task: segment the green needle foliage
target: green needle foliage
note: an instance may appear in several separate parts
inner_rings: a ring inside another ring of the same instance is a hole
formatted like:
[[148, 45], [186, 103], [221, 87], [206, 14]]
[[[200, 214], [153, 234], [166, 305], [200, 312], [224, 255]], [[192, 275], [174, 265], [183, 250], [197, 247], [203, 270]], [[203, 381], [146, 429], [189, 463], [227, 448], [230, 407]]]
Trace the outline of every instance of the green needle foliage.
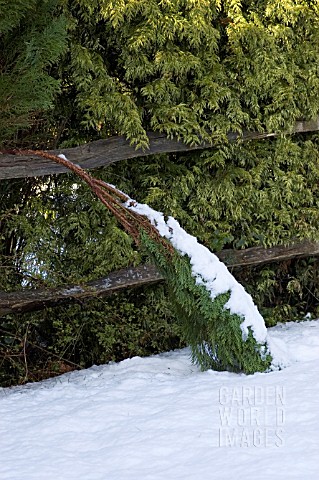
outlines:
[[73, 19], [72, 46], [70, 52], [70, 80], [76, 88], [76, 100], [84, 114], [83, 121], [90, 128], [96, 128], [103, 132], [120, 132], [138, 147], [147, 147], [146, 130], [160, 131], [171, 137], [177, 137], [187, 143], [198, 143], [201, 139], [218, 141], [229, 131], [255, 130], [280, 131], [289, 130], [298, 118], [313, 118], [319, 111], [319, 9], [317, 1], [299, 0], [264, 0], [252, 1], [230, 0], [84, 0], [70, 3], [70, 13]]
[[243, 339], [243, 334], [240, 326], [244, 318], [229, 311], [225, 306], [230, 296], [230, 292], [222, 294], [212, 299], [208, 290], [202, 285], [198, 285], [193, 275], [188, 257], [180, 255], [176, 250], [172, 256], [168, 256], [163, 245], [156, 242], [145, 233], [141, 235], [143, 247], [166, 279], [170, 300], [182, 328], [183, 335], [192, 352], [192, 360], [203, 369], [226, 370], [250, 374], [259, 371], [264, 371], [270, 368], [272, 358], [268, 351], [267, 343], [258, 344], [255, 339], [250, 328], [247, 339]]
[[12, 1], [0, 0], [0, 144], [8, 146], [18, 139], [14, 136], [22, 129], [25, 129], [40, 119], [43, 112], [53, 107], [53, 101], [60, 88], [60, 80], [54, 76], [53, 66], [66, 50], [67, 44], [66, 17], [61, 13], [57, 0], [16, 0]]

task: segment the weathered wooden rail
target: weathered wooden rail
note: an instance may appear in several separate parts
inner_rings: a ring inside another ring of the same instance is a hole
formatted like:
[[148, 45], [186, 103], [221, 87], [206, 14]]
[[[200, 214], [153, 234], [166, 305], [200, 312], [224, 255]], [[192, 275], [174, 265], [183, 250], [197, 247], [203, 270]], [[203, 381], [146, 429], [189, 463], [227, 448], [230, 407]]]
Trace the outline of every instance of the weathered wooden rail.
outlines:
[[[83, 284], [71, 285], [58, 288], [44, 289], [30, 289], [7, 293], [0, 291], [0, 317], [9, 314], [30, 312], [52, 307], [104, 297], [129, 289], [157, 283], [164, 280], [162, 276], [153, 265], [148, 264], [137, 267], [132, 267], [113, 272], [104, 278]], [[218, 258], [231, 268], [238, 268], [246, 266], [256, 266], [266, 263], [287, 260], [294, 258], [319, 255], [319, 243], [306, 240], [292, 246], [278, 246], [267, 249], [260, 247], [255, 247], [244, 250], [225, 250], [217, 253]]]
[[[125, 159], [130, 159], [162, 153], [184, 152], [196, 150], [201, 150], [213, 147], [215, 143], [204, 142], [198, 145], [187, 145], [179, 141], [167, 138], [164, 134], [152, 132], [148, 133], [149, 141], [149, 148], [146, 150], [137, 150], [122, 136], [109, 138], [104, 140], [99, 140], [72, 148], [53, 150], [47, 152], [54, 155], [63, 154], [72, 162], [77, 164], [86, 169], [91, 169], [109, 165]], [[19, 156], [11, 154], [7, 152], [0, 153], [0, 180], [15, 178], [32, 177], [64, 173], [68, 171], [65, 167], [55, 164], [49, 160], [30, 155], [24, 156]], [[234, 141], [240, 139], [243, 141], [256, 140], [279, 136], [279, 132], [268, 133], [264, 132], [252, 132], [244, 131], [242, 134], [230, 132], [227, 136], [229, 141]], [[315, 120], [296, 122], [294, 128], [289, 133], [303, 133], [315, 131], [319, 131], [319, 118]]]

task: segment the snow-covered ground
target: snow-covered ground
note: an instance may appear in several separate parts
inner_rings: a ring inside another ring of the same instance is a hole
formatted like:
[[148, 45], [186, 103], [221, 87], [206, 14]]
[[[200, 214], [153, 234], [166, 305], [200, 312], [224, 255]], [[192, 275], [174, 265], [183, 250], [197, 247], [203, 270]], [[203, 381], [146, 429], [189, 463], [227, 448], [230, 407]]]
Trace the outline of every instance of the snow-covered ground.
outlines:
[[319, 320], [277, 326], [269, 330], [271, 340], [283, 342], [291, 363], [284, 370], [247, 376], [224, 372], [201, 372], [190, 362], [188, 348], [147, 358], [133, 358], [120, 363], [90, 368], [36, 384], [0, 390], [0, 480], [120, 480], [253, 479], [318, 480], [319, 473]]

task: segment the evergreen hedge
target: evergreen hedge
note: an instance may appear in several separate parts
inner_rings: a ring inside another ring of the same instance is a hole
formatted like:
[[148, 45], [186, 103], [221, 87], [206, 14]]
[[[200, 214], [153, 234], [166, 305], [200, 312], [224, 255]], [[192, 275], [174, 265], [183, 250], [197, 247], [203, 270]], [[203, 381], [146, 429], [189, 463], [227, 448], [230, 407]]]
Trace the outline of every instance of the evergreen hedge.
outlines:
[[[125, 161], [99, 172], [100, 177], [116, 185], [132, 197], [178, 219], [181, 225], [212, 251], [261, 245], [269, 247], [305, 238], [318, 239], [318, 134], [282, 136], [277, 139], [230, 144], [225, 139], [226, 132], [248, 130], [288, 132], [296, 120], [315, 118], [319, 113], [319, 7], [317, 1], [295, 0], [279, 1], [199, 0], [131, 0], [86, 0], [65, 2], [57, 0], [30, 0], [0, 3], [0, 143], [7, 147], [68, 146], [114, 134], [123, 134], [137, 146], [147, 148], [146, 131], [151, 129], [193, 144], [204, 138], [213, 141], [214, 148], [207, 151], [149, 157], [133, 162]], [[104, 210], [72, 176], [0, 182], [0, 286], [7, 291], [93, 279], [114, 269], [145, 261], [144, 254], [136, 250], [131, 241]], [[139, 348], [136, 331], [153, 339], [153, 352], [182, 345], [169, 300], [163, 300], [162, 287], [152, 287], [130, 296], [122, 295], [98, 307], [89, 304], [33, 315], [24, 324], [19, 317], [0, 319], [0, 366], [5, 384], [36, 378], [26, 374], [23, 345], [27, 339], [48, 351], [28, 356], [28, 372], [44, 370], [50, 352], [83, 366], [135, 354], [150, 354], [150, 349]], [[232, 272], [251, 293], [268, 324], [302, 317], [308, 312], [318, 316], [318, 261], [312, 258]], [[121, 312], [122, 329], [107, 328], [108, 308]], [[81, 329], [75, 318], [104, 318], [106, 323], [87, 322]], [[172, 333], [172, 341], [161, 341], [161, 330]], [[132, 332], [132, 317], [144, 325]], [[128, 347], [133, 336], [136, 348]], [[107, 347], [116, 344], [116, 354]], [[116, 330], [117, 340], [111, 343]]]

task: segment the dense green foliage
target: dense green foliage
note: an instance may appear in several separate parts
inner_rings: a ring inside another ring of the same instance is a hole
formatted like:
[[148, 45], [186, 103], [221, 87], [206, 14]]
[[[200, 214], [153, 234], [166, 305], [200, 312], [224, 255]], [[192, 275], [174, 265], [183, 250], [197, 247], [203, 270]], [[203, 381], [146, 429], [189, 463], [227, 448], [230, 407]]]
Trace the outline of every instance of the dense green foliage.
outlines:
[[[0, 0], [0, 143], [7, 147], [46, 147], [74, 145], [113, 134], [123, 134], [138, 146], [147, 148], [146, 130], [156, 130], [194, 144], [202, 138], [213, 141], [214, 148], [201, 152], [155, 156], [123, 162], [97, 172], [103, 179], [115, 184], [134, 198], [178, 219], [184, 228], [212, 250], [260, 245], [271, 246], [305, 238], [318, 239], [319, 136], [312, 134], [232, 144], [225, 140], [226, 131], [258, 130], [287, 131], [298, 118], [312, 118], [319, 114], [319, 5], [317, 1], [295, 0], [222, 1], [218, 0], [13, 0]], [[0, 288], [8, 291], [94, 279], [118, 268], [144, 261], [145, 257], [93, 196], [71, 176], [0, 182]], [[5, 318], [0, 320], [0, 371], [5, 384], [40, 378], [53, 371], [48, 362], [66, 365], [72, 361], [81, 366], [181, 346], [181, 334], [162, 287], [153, 287], [112, 299], [20, 317]], [[250, 292], [268, 323], [297, 318], [311, 312], [318, 316], [319, 276], [318, 260], [306, 259], [233, 272]]]
[[[298, 118], [311, 118], [319, 113], [319, 7], [317, 1], [295, 0], [260, 0], [256, 1], [224, 0], [71, 0], [34, 0], [9, 2], [2, 0], [0, 6], [0, 50], [2, 54], [0, 101], [2, 112], [7, 112], [3, 119], [3, 138], [7, 139], [10, 132], [4, 125], [25, 124], [26, 114], [45, 110], [52, 102], [52, 96], [60, 84], [62, 89], [59, 101], [56, 105], [55, 134], [59, 135], [57, 126], [64, 126], [63, 138], [70, 141], [70, 131], [75, 132], [80, 123], [90, 131], [105, 135], [114, 132], [122, 133], [138, 146], [147, 147], [146, 129], [156, 130], [182, 139], [188, 143], [198, 142], [200, 138], [219, 140], [230, 130], [237, 131], [244, 129], [279, 131], [290, 128]], [[59, 68], [53, 67], [64, 49], [68, 29], [68, 51], [59, 61]]]
[[[179, 219], [185, 229], [194, 235], [211, 250], [219, 250], [225, 246], [238, 248], [262, 245], [269, 247], [278, 244], [288, 244], [297, 238], [318, 238], [319, 202], [318, 190], [319, 172], [319, 136], [314, 134], [310, 136], [298, 136], [236, 144], [228, 144], [200, 153], [192, 153], [164, 156], [144, 159], [143, 163], [125, 164], [115, 167], [116, 171], [129, 178], [135, 178], [141, 188], [136, 187], [134, 194], [139, 202], [151, 204], [154, 208]], [[129, 191], [130, 187], [128, 181], [122, 189]]]
[[8, 316], [0, 321], [0, 386], [9, 386], [13, 384], [39, 380], [75, 369], [89, 367], [93, 364], [100, 364], [135, 356], [144, 356], [185, 346], [181, 339], [182, 334], [180, 326], [172, 320], [171, 310], [162, 287], [148, 287], [138, 294], [132, 292], [110, 298], [106, 301], [101, 300], [91, 301], [85, 305], [79, 304], [67, 307], [60, 307], [30, 314]]
[[9, 145], [17, 142], [21, 129], [41, 121], [41, 112], [52, 108], [54, 97], [59, 92], [60, 81], [54, 74], [52, 67], [66, 50], [67, 46], [67, 22], [58, 5], [58, 0], [17, 0], [11, 1], [1, 0], [0, 6], [0, 142]]
[[197, 142], [199, 138], [220, 139], [225, 132], [245, 129], [276, 131], [290, 128], [297, 118], [311, 118], [319, 112], [319, 7], [317, 1], [295, 0], [264, 0], [252, 1], [230, 0], [104, 0], [84, 0], [70, 3], [75, 26], [71, 51], [70, 74], [77, 91], [76, 98], [85, 114], [84, 120], [88, 126], [123, 133], [139, 146], [147, 145], [145, 129], [157, 130], [182, 139], [188, 143]]

